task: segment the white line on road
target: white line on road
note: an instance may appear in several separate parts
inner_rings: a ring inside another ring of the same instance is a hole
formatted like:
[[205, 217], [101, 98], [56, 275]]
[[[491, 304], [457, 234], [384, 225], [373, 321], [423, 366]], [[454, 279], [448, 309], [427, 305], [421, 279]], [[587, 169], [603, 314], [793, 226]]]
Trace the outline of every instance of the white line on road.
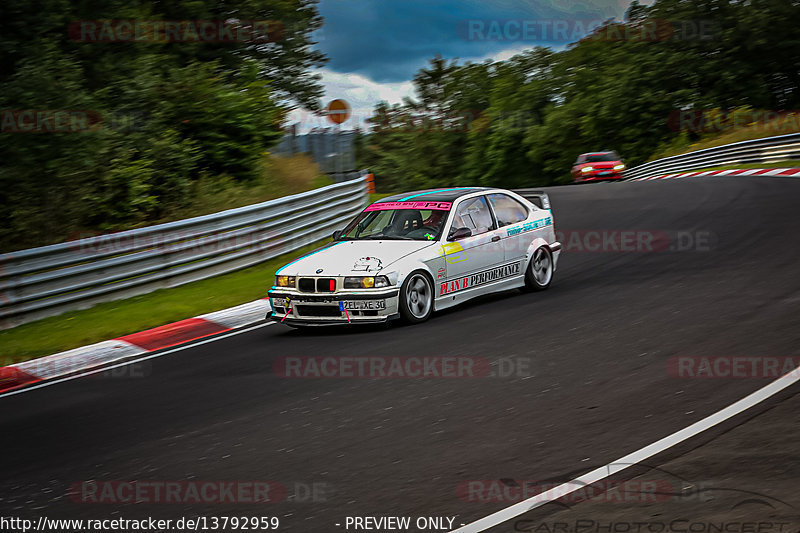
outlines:
[[762, 388], [719, 411], [687, 427], [571, 481], [563, 484], [454, 530], [450, 533], [477, 533], [498, 525], [531, 510], [595, 483], [664, 451], [701, 433], [739, 414], [778, 393], [800, 380], [800, 372], [793, 370]]

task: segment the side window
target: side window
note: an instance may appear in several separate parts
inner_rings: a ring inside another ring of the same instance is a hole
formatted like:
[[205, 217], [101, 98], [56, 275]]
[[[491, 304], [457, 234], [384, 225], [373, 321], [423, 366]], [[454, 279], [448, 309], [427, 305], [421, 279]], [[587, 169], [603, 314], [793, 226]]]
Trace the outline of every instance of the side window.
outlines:
[[518, 201], [507, 195], [498, 193], [489, 195], [488, 196], [498, 222], [499, 228], [525, 220], [528, 216], [528, 209]]
[[461, 202], [457, 209], [452, 226], [453, 229], [464, 227], [471, 229], [473, 235], [484, 233], [490, 230], [494, 229], [494, 223], [485, 198], [481, 196]]

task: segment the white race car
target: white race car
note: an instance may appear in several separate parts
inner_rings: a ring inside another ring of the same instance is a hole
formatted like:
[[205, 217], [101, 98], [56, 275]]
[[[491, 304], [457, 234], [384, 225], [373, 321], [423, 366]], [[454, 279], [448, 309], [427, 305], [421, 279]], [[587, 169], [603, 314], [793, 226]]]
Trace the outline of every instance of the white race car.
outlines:
[[269, 293], [272, 310], [267, 317], [291, 326], [381, 322], [397, 318], [413, 323], [425, 321], [433, 311], [447, 308], [483, 294], [517, 288], [544, 290], [550, 285], [562, 247], [555, 239], [554, 223], [547, 195], [540, 191], [521, 191], [525, 196], [506, 190], [469, 187], [421, 191], [391, 196], [369, 205], [343, 230], [333, 233], [334, 242], [284, 266], [276, 272], [275, 282]]

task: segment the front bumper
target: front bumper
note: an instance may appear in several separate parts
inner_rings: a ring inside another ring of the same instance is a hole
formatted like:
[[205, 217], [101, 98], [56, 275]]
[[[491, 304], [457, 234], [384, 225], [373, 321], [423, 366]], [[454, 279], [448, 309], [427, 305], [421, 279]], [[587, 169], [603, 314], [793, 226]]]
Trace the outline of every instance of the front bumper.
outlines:
[[603, 175], [599, 175], [599, 171], [580, 175], [576, 180], [575, 178], [575, 183], [585, 183], [601, 181], [619, 180], [623, 177], [622, 173], [618, 171], [613, 171], [609, 174]]
[[[312, 319], [302, 318], [298, 319], [294, 318], [284, 318], [281, 316], [277, 316], [270, 312], [266, 318], [290, 326], [309, 326], [318, 327], [347, 325], [349, 322], [336, 319]], [[392, 320], [401, 318], [398, 312], [396, 314], [378, 318], [361, 318], [357, 320], [352, 320], [351, 324], [382, 324]]]
[[[272, 309], [266, 318], [291, 325], [323, 325], [377, 323], [384, 322], [398, 317], [399, 288], [390, 289], [331, 293], [306, 293], [298, 291], [274, 288], [268, 292]], [[347, 309], [346, 312], [340, 309], [340, 302], [357, 306], [367, 306], [363, 309]]]

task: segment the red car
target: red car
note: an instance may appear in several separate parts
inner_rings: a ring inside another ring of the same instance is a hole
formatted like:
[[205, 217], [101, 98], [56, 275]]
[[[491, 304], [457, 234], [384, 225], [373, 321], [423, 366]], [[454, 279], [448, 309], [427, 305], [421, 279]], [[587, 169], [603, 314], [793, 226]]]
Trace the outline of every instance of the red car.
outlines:
[[612, 180], [618, 180], [622, 178], [622, 172], [626, 167], [617, 153], [612, 151], [606, 151], [604, 152], [592, 152], [579, 155], [572, 168], [572, 175], [575, 183], [579, 183]]

